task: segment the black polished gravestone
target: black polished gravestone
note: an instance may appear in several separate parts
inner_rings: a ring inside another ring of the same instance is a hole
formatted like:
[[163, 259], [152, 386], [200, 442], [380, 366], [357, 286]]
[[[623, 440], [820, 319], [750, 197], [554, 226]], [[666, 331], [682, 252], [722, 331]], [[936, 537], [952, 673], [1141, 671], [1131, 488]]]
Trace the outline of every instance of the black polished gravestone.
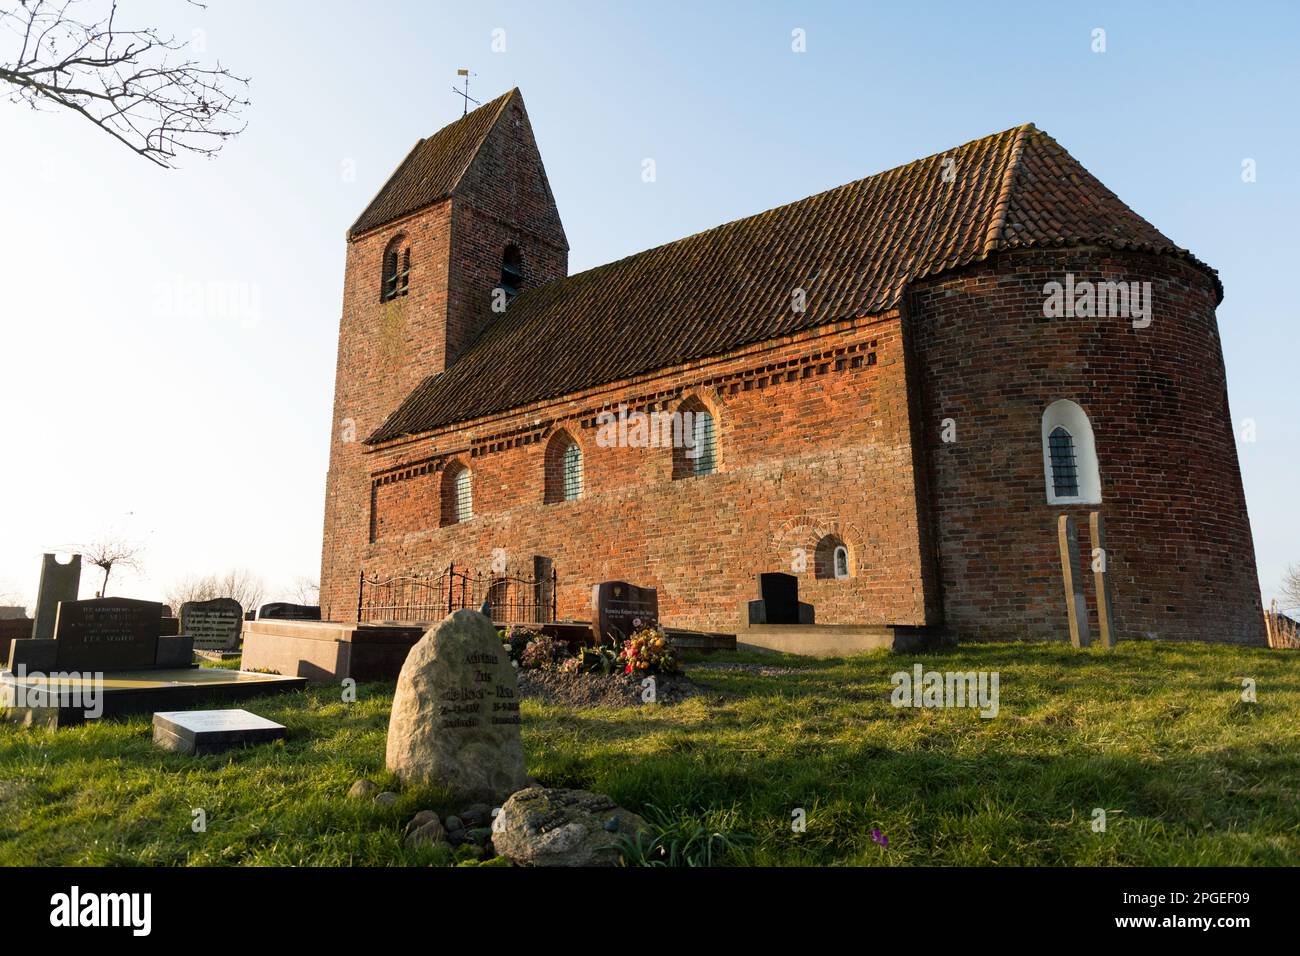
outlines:
[[761, 600], [748, 601], [748, 623], [752, 625], [814, 624], [814, 610], [812, 605], [798, 601], [798, 579], [793, 575], [780, 572], [768, 572], [759, 575]]
[[228, 651], [238, 647], [242, 630], [244, 613], [241, 603], [230, 598], [218, 598], [199, 602], [185, 602], [179, 609], [183, 632], [190, 635], [193, 639], [195, 648], [201, 650]]
[[639, 587], [620, 581], [607, 581], [593, 586], [592, 599], [592, 626], [596, 643], [625, 640], [638, 630], [659, 627], [657, 589]]
[[57, 664], [61, 669], [81, 671], [122, 670], [157, 666], [163, 604], [157, 602], [120, 598], [104, 598], [82, 601], [63, 601], [58, 608], [54, 631]]
[[257, 619], [309, 621], [321, 621], [321, 610], [319, 606], [313, 606], [281, 602], [276, 602], [262, 605], [258, 612]]

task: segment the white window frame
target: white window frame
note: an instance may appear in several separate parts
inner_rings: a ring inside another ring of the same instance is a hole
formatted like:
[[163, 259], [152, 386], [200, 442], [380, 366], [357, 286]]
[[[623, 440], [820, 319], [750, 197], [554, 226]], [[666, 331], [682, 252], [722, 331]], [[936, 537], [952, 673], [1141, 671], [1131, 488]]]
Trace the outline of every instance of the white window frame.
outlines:
[[[1071, 401], [1063, 399], [1054, 402], [1043, 412], [1041, 423], [1041, 438], [1046, 498], [1049, 505], [1098, 504], [1102, 502], [1098, 457], [1093, 430], [1087, 415], [1079, 405]], [[1063, 427], [1073, 440], [1077, 472], [1078, 496], [1055, 495], [1049, 437], [1057, 427]]]
[[584, 490], [584, 476], [582, 448], [573, 440], [565, 448], [561, 457], [561, 500], [566, 501], [573, 501], [581, 498]]
[[[453, 508], [455, 523], [459, 523], [473, 519], [472, 474], [470, 468], [461, 468], [454, 477], [453, 496]], [[461, 486], [462, 480], [465, 485], [463, 496]]]
[[[832, 552], [832, 577], [837, 580], [844, 580], [851, 576], [851, 571], [849, 561], [849, 556], [847, 546], [843, 544], [835, 545], [835, 547]], [[843, 567], [844, 573], [840, 574], [840, 556], [843, 555]]]

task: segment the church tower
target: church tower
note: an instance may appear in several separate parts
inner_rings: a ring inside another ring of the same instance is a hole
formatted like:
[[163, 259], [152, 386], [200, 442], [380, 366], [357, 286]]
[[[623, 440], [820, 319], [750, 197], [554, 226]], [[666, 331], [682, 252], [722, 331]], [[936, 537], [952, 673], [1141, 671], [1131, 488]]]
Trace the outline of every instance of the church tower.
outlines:
[[357, 575], [363, 566], [370, 487], [363, 443], [422, 381], [448, 369], [514, 294], [567, 275], [568, 245], [520, 91], [515, 88], [416, 144], [348, 232], [343, 304], [340, 324], [321, 568], [322, 617], [342, 621], [355, 615]]

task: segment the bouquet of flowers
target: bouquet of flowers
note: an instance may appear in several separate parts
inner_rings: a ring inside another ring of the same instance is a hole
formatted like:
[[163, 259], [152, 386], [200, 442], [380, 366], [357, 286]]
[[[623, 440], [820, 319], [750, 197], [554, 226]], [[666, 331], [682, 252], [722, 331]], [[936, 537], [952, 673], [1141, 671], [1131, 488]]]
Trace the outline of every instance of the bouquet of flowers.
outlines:
[[670, 641], [664, 631], [658, 628], [645, 628], [635, 632], [625, 641], [618, 659], [624, 666], [625, 673], [633, 676], [645, 674], [670, 674], [678, 671], [679, 663]]

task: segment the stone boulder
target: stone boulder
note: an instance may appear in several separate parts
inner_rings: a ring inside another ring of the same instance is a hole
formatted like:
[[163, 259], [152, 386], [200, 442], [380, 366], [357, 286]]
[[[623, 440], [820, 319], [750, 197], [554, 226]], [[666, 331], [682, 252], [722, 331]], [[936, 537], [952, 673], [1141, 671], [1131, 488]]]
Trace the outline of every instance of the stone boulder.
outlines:
[[497, 853], [520, 865], [533, 866], [613, 866], [619, 862], [618, 843], [622, 837], [631, 837], [649, 829], [641, 817], [619, 807], [607, 796], [576, 790], [531, 787], [516, 793], [508, 799], [492, 822], [492, 842]]
[[516, 673], [489, 618], [476, 611], [463, 608], [427, 630], [408, 655], [400, 673], [392, 707], [385, 764], [404, 783], [443, 787], [457, 801], [483, 801], [498, 804], [527, 783], [520, 731], [519, 702]]

